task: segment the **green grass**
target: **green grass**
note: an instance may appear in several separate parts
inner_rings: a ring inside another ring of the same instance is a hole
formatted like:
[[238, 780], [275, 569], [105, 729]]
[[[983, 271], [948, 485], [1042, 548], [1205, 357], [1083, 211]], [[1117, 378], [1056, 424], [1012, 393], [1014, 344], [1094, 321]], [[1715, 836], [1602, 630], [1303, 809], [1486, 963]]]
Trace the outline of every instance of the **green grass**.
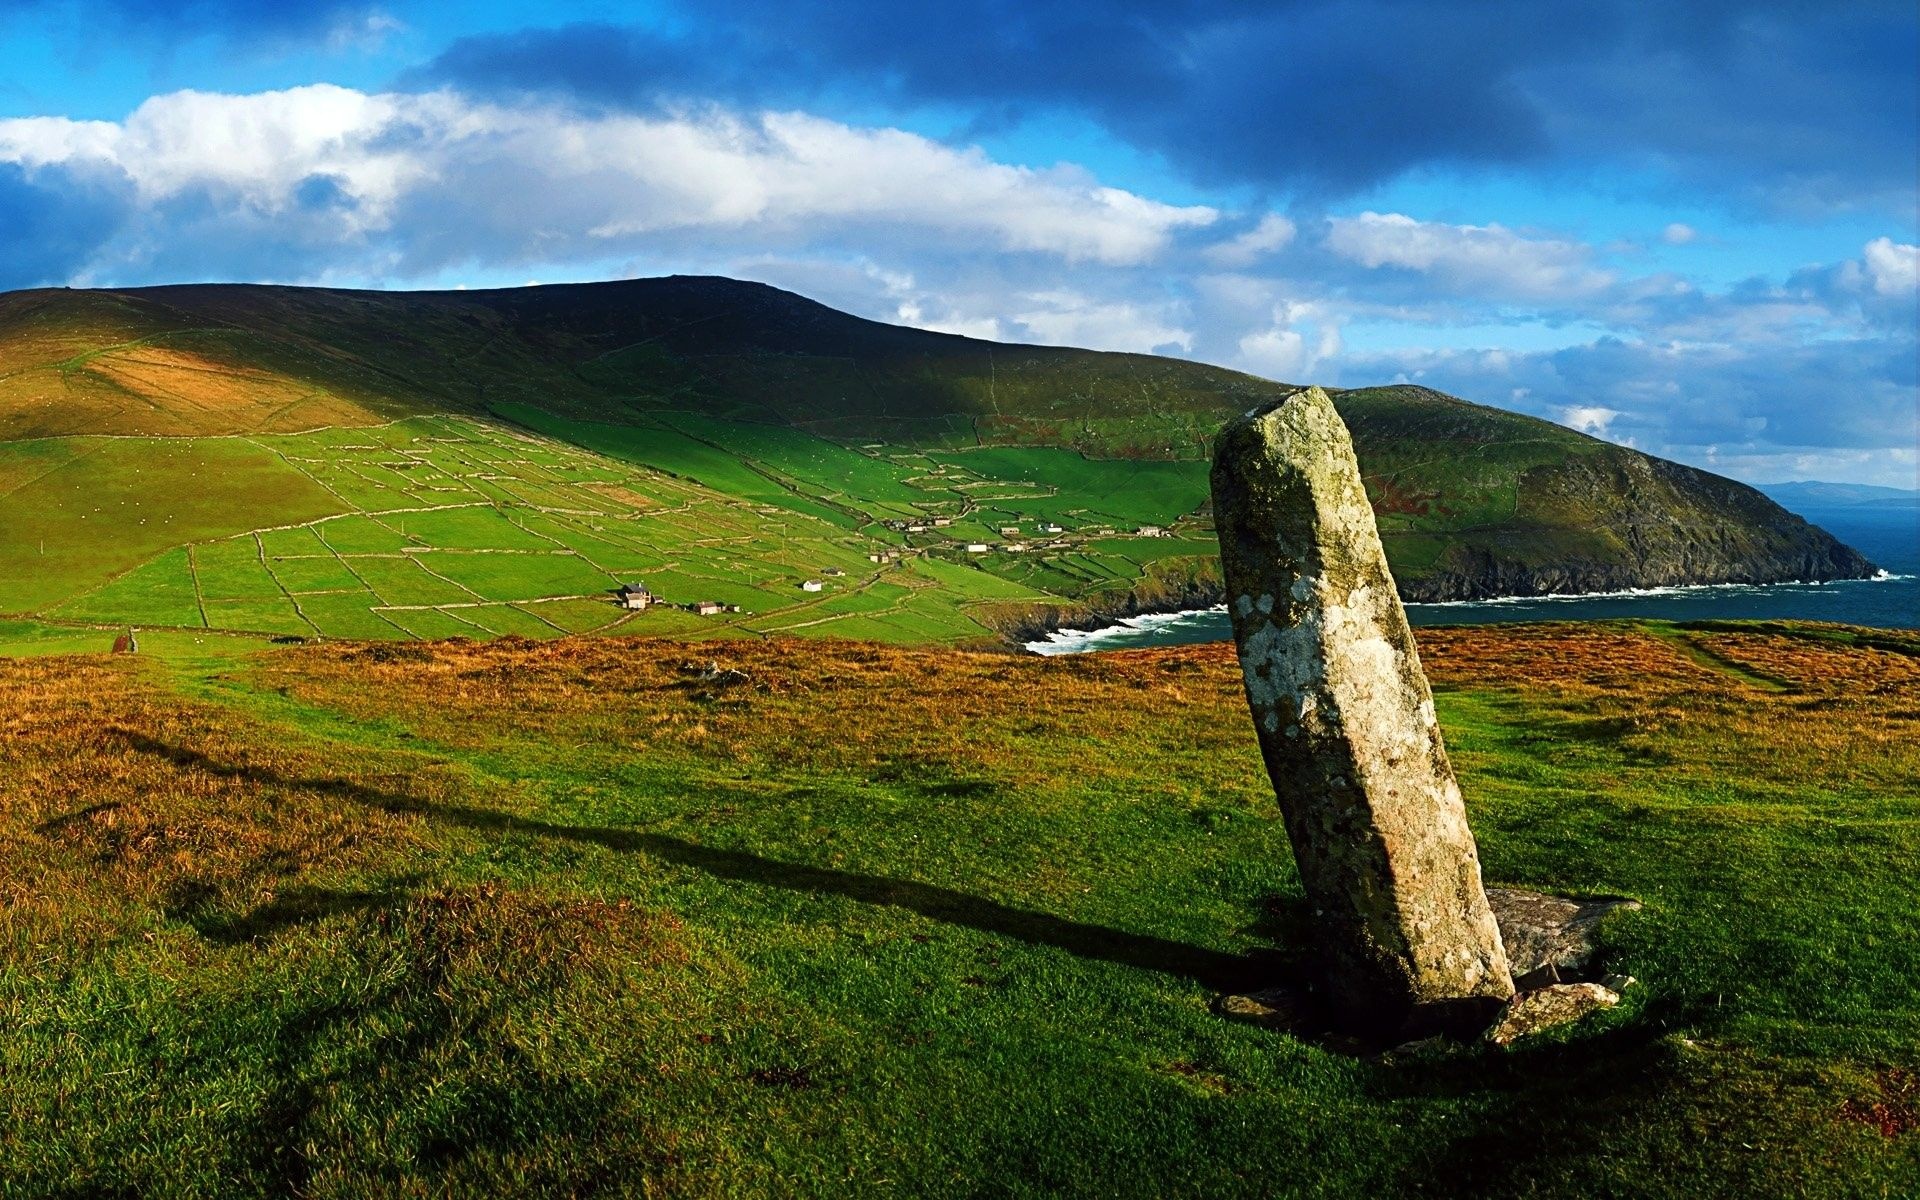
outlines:
[[0, 613], [40, 610], [99, 587], [158, 554], [196, 540], [226, 536], [253, 528], [262, 512], [277, 520], [305, 520], [339, 511], [338, 501], [260, 448], [234, 439], [92, 439], [53, 453], [41, 443], [0, 443], [0, 472], [28, 476], [4, 496], [5, 513], [0, 532]]
[[371, 610], [375, 598], [363, 591], [333, 594], [303, 595], [297, 598], [301, 613], [325, 636], [358, 639], [387, 639], [405, 637], [407, 633]]
[[531, 553], [464, 554], [453, 552], [420, 556], [424, 566], [491, 601], [523, 601], [545, 597], [586, 596], [610, 592], [619, 582], [597, 567], [572, 554], [551, 552]]
[[185, 547], [165, 552], [101, 588], [55, 610], [57, 615], [69, 620], [153, 625], [198, 627], [203, 624], [188, 551]]
[[422, 560], [431, 561], [436, 557], [410, 554], [391, 557], [357, 556], [347, 560], [352, 569], [377, 595], [379, 602], [385, 605], [426, 606], [473, 601], [477, 597], [457, 585], [432, 573]]
[[209, 628], [295, 636], [311, 636], [317, 632], [311, 623], [303, 619], [291, 598], [282, 597], [278, 599], [256, 599], [220, 601], [208, 600], [204, 605]]
[[325, 592], [359, 591], [362, 585], [352, 569], [345, 562], [322, 551], [315, 557], [276, 557], [269, 548], [267, 563], [268, 568], [282, 588], [290, 594]]
[[471, 609], [463, 607], [388, 610], [383, 613], [386, 619], [400, 626], [418, 638], [431, 639], [462, 637], [484, 637], [489, 631], [481, 624]]
[[282, 595], [283, 589], [263, 560], [259, 543], [251, 536], [197, 544], [191, 548], [194, 571], [202, 594], [207, 600], [272, 599]]
[[1076, 452], [1048, 447], [995, 447], [929, 457], [986, 478], [1031, 483], [1030, 491], [1044, 491], [1049, 495], [982, 501], [993, 510], [1029, 521], [1049, 518], [1069, 527], [1091, 520], [1166, 525], [1200, 508], [1208, 497], [1208, 464], [1203, 461], [1163, 462], [1089, 458]]

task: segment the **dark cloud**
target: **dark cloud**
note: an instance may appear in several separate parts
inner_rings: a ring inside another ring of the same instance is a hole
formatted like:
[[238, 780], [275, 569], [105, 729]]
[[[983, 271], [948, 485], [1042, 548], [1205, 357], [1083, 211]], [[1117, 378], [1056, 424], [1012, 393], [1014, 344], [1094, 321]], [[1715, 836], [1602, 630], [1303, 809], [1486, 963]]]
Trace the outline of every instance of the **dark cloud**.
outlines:
[[89, 178], [56, 167], [30, 172], [12, 163], [0, 162], [0, 290], [64, 283], [85, 265], [104, 241], [123, 224], [130, 210], [125, 190], [108, 181]]
[[239, 44], [303, 41], [331, 36], [341, 30], [363, 25], [380, 11], [381, 6], [362, 0], [15, 0], [8, 6], [16, 10], [66, 11], [107, 32], [133, 34], [166, 42], [208, 35]]
[[834, 93], [871, 103], [957, 106], [990, 124], [1061, 110], [1086, 117], [1207, 182], [1288, 191], [1351, 191], [1418, 168], [1623, 163], [1662, 168], [1694, 185], [1800, 207], [1884, 202], [1913, 183], [1917, 20], [1912, 4], [1871, 1], [1828, 9], [1800, 2], [1645, 5], [1633, 0], [1580, 0], [1548, 6], [1525, 0], [1057, 1], [959, 0], [936, 7], [869, 1], [714, 0], [685, 10], [674, 31], [582, 25], [462, 39], [412, 77], [484, 92], [553, 91], [598, 104], [638, 106], [698, 99], [800, 104]]

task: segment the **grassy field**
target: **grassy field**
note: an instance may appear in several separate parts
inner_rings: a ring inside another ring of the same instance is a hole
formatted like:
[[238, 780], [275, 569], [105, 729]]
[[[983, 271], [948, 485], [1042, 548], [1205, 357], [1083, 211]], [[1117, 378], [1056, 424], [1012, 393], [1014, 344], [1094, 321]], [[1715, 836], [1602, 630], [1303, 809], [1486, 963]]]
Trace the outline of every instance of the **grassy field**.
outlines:
[[[839, 642], [479, 641], [275, 648], [209, 633], [156, 633], [138, 658], [10, 658], [0, 671], [0, 1193], [377, 1196], [427, 1194], [1310, 1196], [1913, 1196], [1920, 1186], [1920, 640], [1840, 629], [1646, 626], [1422, 629], [1420, 639], [1491, 882], [1646, 901], [1605, 930], [1607, 964], [1641, 979], [1619, 1009], [1507, 1052], [1466, 1045], [1381, 1058], [1221, 1019], [1211, 997], [1286, 970], [1302, 946], [1300, 894], [1225, 646], [1040, 660]], [[13, 627], [10, 636], [60, 650], [57, 629]]]
[[[1069, 451], [1043, 452], [1081, 498], [1029, 479], [1034, 452], [986, 451], [933, 458], [914, 452], [862, 453], [793, 430], [674, 415], [672, 424], [596, 426], [509, 408], [546, 433], [462, 418], [416, 418], [385, 425], [249, 438], [65, 439], [0, 446], [0, 485], [28, 519], [0, 525], [0, 562], [12, 565], [0, 590], [0, 612], [80, 627], [200, 628], [341, 639], [555, 634], [596, 630], [742, 636], [795, 631], [918, 643], [984, 641], [994, 633], [973, 617], [974, 605], [1072, 600], [1135, 586], [1149, 563], [1168, 556], [1211, 560], [1209, 540], [1113, 536], [1144, 519], [1171, 523], [1200, 503], [1191, 486], [1143, 493], [1170, 465], [1087, 460]], [[692, 623], [669, 609], [629, 616], [613, 604], [612, 588], [636, 578], [673, 604], [715, 599], [742, 612]], [[967, 539], [1040, 539], [1042, 522], [1074, 521], [1072, 552], [962, 554]], [[891, 527], [938, 517], [950, 524], [910, 534]], [[1050, 570], [1068, 557], [1097, 562], [1095, 569]], [[830, 582], [820, 594], [801, 592], [800, 582], [818, 576]], [[560, 621], [541, 615], [549, 605], [567, 605]]]

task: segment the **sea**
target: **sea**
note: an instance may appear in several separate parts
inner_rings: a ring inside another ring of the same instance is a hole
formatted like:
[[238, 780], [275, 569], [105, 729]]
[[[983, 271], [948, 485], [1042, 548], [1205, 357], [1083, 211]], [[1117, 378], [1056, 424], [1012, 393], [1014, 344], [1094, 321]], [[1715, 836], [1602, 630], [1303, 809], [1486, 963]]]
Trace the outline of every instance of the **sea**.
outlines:
[[[1877, 578], [1816, 584], [1716, 585], [1659, 588], [1597, 594], [1538, 596], [1406, 605], [1413, 626], [1639, 618], [1679, 620], [1740, 619], [1831, 621], [1882, 628], [1920, 629], [1920, 506], [1901, 504], [1797, 507], [1793, 510], [1863, 553], [1883, 571]], [[1232, 636], [1224, 605], [1205, 610], [1137, 616], [1100, 629], [1055, 632], [1046, 639], [1027, 643], [1028, 650], [1045, 655], [1222, 641]]]

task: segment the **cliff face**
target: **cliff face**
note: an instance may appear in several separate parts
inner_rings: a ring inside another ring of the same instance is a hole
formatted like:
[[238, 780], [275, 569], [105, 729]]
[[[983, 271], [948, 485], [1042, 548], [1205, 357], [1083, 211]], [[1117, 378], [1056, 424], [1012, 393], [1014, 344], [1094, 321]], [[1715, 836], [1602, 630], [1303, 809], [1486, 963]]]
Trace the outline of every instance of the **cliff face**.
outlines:
[[1339, 401], [1353, 435], [1397, 583], [1405, 600], [1436, 601], [1722, 583], [1762, 583], [1868, 577], [1877, 569], [1865, 557], [1745, 484], [1531, 419], [1410, 386], [1344, 392]]
[[1861, 554], [1747, 486], [1704, 471], [1611, 446], [1605, 450], [1527, 471], [1520, 477], [1521, 510], [1532, 518], [1502, 535], [1485, 536], [1470, 531], [1442, 553], [1432, 569], [1401, 579], [1401, 591], [1407, 600], [1430, 601], [1602, 591], [1682, 585], [1831, 580], [1871, 576], [1877, 568]]

